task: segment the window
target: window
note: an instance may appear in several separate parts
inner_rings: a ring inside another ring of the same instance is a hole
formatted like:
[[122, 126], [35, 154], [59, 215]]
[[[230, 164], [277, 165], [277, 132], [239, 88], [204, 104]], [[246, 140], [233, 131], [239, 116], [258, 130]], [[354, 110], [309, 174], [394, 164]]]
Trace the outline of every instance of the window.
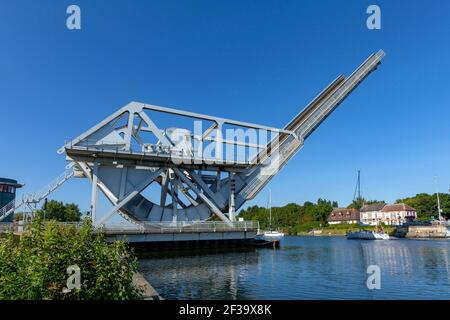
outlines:
[[8, 185], [2, 184], [0, 184], [0, 193], [14, 193], [16, 189], [15, 186]]

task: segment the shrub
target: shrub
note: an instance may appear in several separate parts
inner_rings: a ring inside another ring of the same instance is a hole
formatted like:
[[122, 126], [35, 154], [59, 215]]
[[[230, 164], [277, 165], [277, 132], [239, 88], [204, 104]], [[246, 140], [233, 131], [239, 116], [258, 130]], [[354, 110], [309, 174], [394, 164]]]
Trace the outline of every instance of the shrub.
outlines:
[[[119, 241], [110, 244], [106, 244], [102, 235], [94, 234], [90, 221], [86, 219], [79, 228], [72, 225], [63, 225], [53, 221], [45, 224], [37, 220], [27, 227], [20, 239], [11, 234], [0, 239], [0, 299], [132, 299], [139, 298], [141, 293], [133, 285], [132, 276], [137, 270], [137, 261], [125, 242]], [[79, 266], [81, 273], [81, 287], [64, 294], [69, 276], [67, 268], [74, 265]]]

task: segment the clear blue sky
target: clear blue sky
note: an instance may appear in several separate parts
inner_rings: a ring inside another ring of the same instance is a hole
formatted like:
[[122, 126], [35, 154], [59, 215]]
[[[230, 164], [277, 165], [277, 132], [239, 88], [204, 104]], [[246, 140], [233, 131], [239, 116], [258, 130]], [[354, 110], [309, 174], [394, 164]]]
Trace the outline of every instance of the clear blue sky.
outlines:
[[[26, 185], [26, 192], [36, 191], [64, 170], [65, 159], [55, 152], [67, 138], [76, 136], [132, 100], [280, 127], [284, 125], [339, 73], [349, 74], [371, 53], [381, 48], [387, 53], [382, 65], [332, 114], [306, 142], [305, 146], [271, 183], [274, 205], [325, 198], [339, 201], [339, 205], [346, 205], [352, 200], [358, 168], [362, 171], [362, 191], [365, 198], [390, 201], [421, 192], [434, 192], [434, 176], [438, 174], [440, 190], [448, 192], [450, 185], [450, 141], [449, 137], [450, 101], [450, 1], [367, 1], [357, 0], [335, 1], [221, 1], [111, 1], [60, 0], [22, 1], [0, 1], [0, 109], [1, 113], [0, 176], [15, 178]], [[71, 181], [54, 194], [53, 198], [79, 203], [83, 211], [89, 207], [89, 183], [80, 179]], [[82, 30], [70, 32], [66, 27], [66, 8], [70, 3], [81, 6]], [[366, 29], [366, 7], [377, 3], [382, 9], [382, 30]], [[252, 203], [266, 205], [267, 187]]]

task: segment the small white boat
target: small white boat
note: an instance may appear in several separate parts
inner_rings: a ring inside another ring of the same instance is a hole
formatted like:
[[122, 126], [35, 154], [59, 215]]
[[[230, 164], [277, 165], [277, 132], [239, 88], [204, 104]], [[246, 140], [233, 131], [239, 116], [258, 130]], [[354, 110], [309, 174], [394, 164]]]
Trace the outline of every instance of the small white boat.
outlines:
[[269, 212], [269, 230], [262, 233], [262, 238], [268, 240], [275, 240], [284, 237], [284, 233], [274, 230], [272, 230], [272, 221], [271, 194], [271, 189], [269, 189], [269, 198], [268, 202]]
[[349, 232], [346, 235], [347, 239], [351, 239], [370, 240], [389, 240], [389, 235], [383, 232], [378, 232], [365, 230], [361, 230], [363, 231]]
[[262, 237], [269, 240], [270, 239], [278, 239], [284, 237], [284, 233], [276, 231], [267, 231], [262, 234]]

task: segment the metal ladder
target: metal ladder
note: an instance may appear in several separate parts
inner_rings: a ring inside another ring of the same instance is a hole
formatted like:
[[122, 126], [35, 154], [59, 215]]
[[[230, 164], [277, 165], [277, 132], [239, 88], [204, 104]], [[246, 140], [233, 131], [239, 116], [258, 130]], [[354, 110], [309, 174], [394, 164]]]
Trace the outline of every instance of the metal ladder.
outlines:
[[20, 205], [16, 207], [15, 204], [15, 199], [13, 199], [13, 200], [0, 209], [0, 221], [4, 220], [5, 218], [9, 216], [9, 214], [15, 210], [17, 208], [21, 206], [22, 205]]
[[25, 194], [20, 202], [16, 206], [15, 199], [10, 202], [0, 209], [0, 221], [3, 221], [5, 219], [17, 209], [21, 207], [26, 204], [36, 204], [40, 202], [53, 192], [68, 180], [74, 175], [73, 165], [69, 165], [64, 172], [55, 179], [44, 188], [40, 191], [32, 194]]

